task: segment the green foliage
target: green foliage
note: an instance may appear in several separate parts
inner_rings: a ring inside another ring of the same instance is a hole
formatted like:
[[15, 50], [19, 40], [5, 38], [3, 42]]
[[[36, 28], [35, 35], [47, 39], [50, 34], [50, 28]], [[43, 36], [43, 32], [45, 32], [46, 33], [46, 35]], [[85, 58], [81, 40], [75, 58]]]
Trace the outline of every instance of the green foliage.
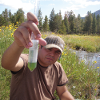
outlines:
[[67, 14], [66, 12], [64, 18], [64, 22], [66, 29], [66, 34], [69, 33], [69, 24], [67, 16]]
[[[53, 8], [50, 14], [50, 15], [48, 19], [47, 17], [43, 19], [41, 9], [39, 9], [37, 13], [38, 13], [37, 17], [39, 22], [38, 27], [40, 31], [45, 31], [45, 32], [49, 30], [50, 31], [57, 33], [66, 34], [74, 34], [72, 33], [79, 34], [89, 34], [87, 35], [94, 34], [100, 34], [100, 15], [98, 15], [96, 16], [89, 11], [87, 12], [87, 16], [83, 20], [80, 15], [79, 13], [77, 17], [76, 17], [73, 11], [66, 11], [63, 19], [62, 15], [60, 10], [59, 13], [56, 14], [54, 8]], [[2, 12], [2, 14], [0, 14], [0, 26], [4, 26], [3, 25], [7, 26], [12, 23], [14, 23], [15, 26], [17, 22], [22, 23], [22, 22], [27, 20], [24, 15], [24, 11], [22, 9], [18, 9], [18, 10], [16, 13], [12, 14], [10, 10], [9, 12], [6, 8], [5, 11]], [[64, 25], [63, 26], [65, 25], [64, 31], [62, 28], [62, 21], [64, 21]], [[49, 22], [47, 26], [45, 25], [47, 22], [47, 18], [48, 20]], [[43, 21], [44, 19], [44, 23]], [[66, 33], [65, 31], [66, 29]]]
[[[63, 38], [65, 42], [68, 45], [65, 45], [65, 48], [61, 58], [59, 62], [61, 63], [69, 80], [67, 86], [72, 95], [76, 98], [84, 100], [93, 100], [92, 96], [96, 96], [97, 92], [97, 88], [100, 83], [100, 73], [97, 73], [97, 70], [93, 69], [93, 66], [90, 67], [85, 65], [84, 62], [84, 61], [79, 62], [78, 58], [76, 57], [75, 53], [73, 53], [66, 49], [69, 45], [70, 46], [74, 49], [76, 46], [76, 48], [80, 48], [82, 49], [92, 51], [90, 52], [100, 51], [100, 36], [88, 36], [70, 35], [63, 35], [64, 33], [62, 35], [56, 34], [58, 35], [62, 38]], [[14, 32], [17, 27], [17, 24], [15, 27], [14, 24], [12, 24], [8, 26], [4, 26], [0, 27], [0, 60], [1, 58], [3, 53], [13, 41], [14, 40], [13, 35]], [[9, 100], [10, 86], [11, 76], [11, 72], [2, 68], [1, 65], [1, 61], [0, 64], [0, 100]], [[24, 53], [28, 53], [28, 49], [26, 49], [22, 52]], [[43, 38], [44, 38], [48, 35], [46, 34], [42, 34]], [[56, 91], [55, 92], [55, 96], [58, 98]], [[65, 30], [61, 28], [62, 27], [59, 27], [63, 30]], [[49, 35], [52, 33], [48, 34]], [[54, 34], [53, 32], [52, 34]]]
[[0, 14], [0, 23], [1, 21], [0, 26], [4, 26], [2, 25], [7, 26], [11, 23], [14, 23], [15, 26], [17, 22], [21, 23], [24, 22], [25, 18], [24, 17], [24, 11], [22, 9], [18, 9], [18, 11], [16, 13], [12, 14], [10, 10], [9, 12], [6, 8], [5, 11], [2, 12], [2, 14]]
[[4, 18], [1, 13], [0, 16], [0, 26], [1, 26], [5, 23]]
[[18, 9], [17, 13], [16, 14], [16, 21], [20, 23], [20, 25], [23, 21], [24, 23], [24, 11], [22, 9]]
[[75, 29], [75, 16], [72, 10], [70, 13], [69, 11], [69, 15], [68, 19], [69, 21], [69, 25], [71, 32], [76, 32], [74, 31]]
[[74, 97], [76, 99], [87, 100], [85, 99], [89, 100], [93, 100], [93, 95], [94, 97], [97, 93], [97, 86], [99, 85], [100, 79], [98, 79], [100, 74], [98, 74], [98, 72], [95, 68], [94, 70], [92, 65], [91, 67], [86, 66], [84, 61], [79, 62], [78, 58], [77, 57], [73, 51], [73, 53], [70, 51], [65, 49], [59, 62], [61, 63], [64, 69], [69, 80], [69, 81], [67, 85], [68, 88], [71, 93]]
[[58, 29], [58, 33], [62, 34], [66, 34], [66, 27], [64, 23], [64, 21], [62, 21], [61, 27], [59, 31]]
[[85, 17], [84, 30], [85, 31], [86, 31], [89, 33], [87, 34], [91, 34], [92, 30], [92, 24], [93, 18], [91, 12], [88, 11], [87, 16]]
[[93, 18], [92, 29], [92, 33], [96, 33], [97, 32], [97, 28], [96, 23], [97, 25], [95, 14], [93, 14]]
[[54, 21], [55, 13], [54, 8], [53, 8], [50, 15], [49, 26], [51, 31], [54, 31], [55, 29], [54, 24], [55, 26]]
[[97, 33], [100, 33], [100, 15], [97, 15]]
[[100, 36], [86, 36], [72, 35], [66, 35], [65, 37], [65, 41], [66, 43], [70, 48], [80, 50], [78, 49], [84, 50], [90, 52], [99, 52], [100, 50]]
[[43, 27], [42, 18], [43, 20], [42, 15], [41, 9], [39, 9], [37, 17], [39, 22], [39, 23], [38, 27], [40, 31], [41, 31]]
[[80, 15], [78, 15], [75, 22], [75, 33], [81, 33], [82, 29], [82, 21]]
[[[10, 71], [6, 70], [1, 67], [1, 62], [0, 65], [0, 100], [9, 100], [10, 88], [11, 75]], [[0, 58], [1, 60], [1, 56]]]
[[45, 32], [49, 31], [49, 28], [48, 19], [46, 15], [43, 23], [43, 31]]

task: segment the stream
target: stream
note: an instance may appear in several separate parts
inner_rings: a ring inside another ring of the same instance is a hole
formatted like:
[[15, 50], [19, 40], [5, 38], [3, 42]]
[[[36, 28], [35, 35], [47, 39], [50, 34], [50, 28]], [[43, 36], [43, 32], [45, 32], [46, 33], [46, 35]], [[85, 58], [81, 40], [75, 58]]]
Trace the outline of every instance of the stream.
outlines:
[[78, 56], [78, 57], [80, 61], [84, 61], [86, 65], [87, 64], [90, 66], [94, 66], [94, 68], [97, 68], [100, 73], [100, 52], [94, 53], [84, 51], [80, 50], [76, 51], [78, 50], [72, 50], [70, 51], [75, 52], [76, 56]]

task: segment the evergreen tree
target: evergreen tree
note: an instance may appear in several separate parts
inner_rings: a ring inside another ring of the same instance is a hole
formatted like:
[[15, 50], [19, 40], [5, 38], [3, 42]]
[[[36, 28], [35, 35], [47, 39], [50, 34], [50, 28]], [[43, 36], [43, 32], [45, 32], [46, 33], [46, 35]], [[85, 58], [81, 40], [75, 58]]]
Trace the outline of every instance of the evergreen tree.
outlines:
[[97, 32], [97, 28], [96, 23], [97, 25], [96, 20], [95, 14], [93, 14], [93, 18], [92, 29], [92, 33], [96, 33]]
[[59, 24], [58, 19], [59, 21], [59, 15], [57, 14], [55, 14], [53, 22], [53, 27], [52, 28], [53, 30], [51, 31], [57, 32], [59, 29]]
[[65, 11], [64, 22], [66, 29], [66, 34], [69, 33], [69, 25], [67, 13]]
[[43, 20], [41, 9], [39, 9], [37, 18], [38, 18], [39, 23], [38, 27], [41, 32], [43, 26], [42, 23], [42, 18]]
[[9, 21], [11, 21], [11, 19], [12, 15], [10, 9], [9, 11]]
[[59, 32], [57, 31], [61, 28], [62, 20], [62, 16], [60, 11], [57, 15], [56, 13], [54, 19], [53, 23], [54, 25], [53, 26], [54, 30], [52, 31], [57, 32]]
[[75, 22], [77, 23], [75, 23], [76, 29], [76, 33], [81, 33], [82, 29], [82, 21], [79, 13], [78, 15]]
[[48, 19], [46, 15], [44, 20], [43, 27], [43, 31], [45, 31], [45, 32], [49, 31], [49, 28]]
[[69, 25], [71, 32], [75, 32], [75, 16], [72, 10], [71, 12], [70, 10], [68, 19], [69, 21]]
[[3, 16], [2, 15], [1, 13], [0, 16], [0, 26], [3, 26], [5, 21]]
[[54, 22], [55, 14], [54, 8], [53, 8], [50, 15], [49, 26], [51, 31], [54, 31], [55, 29], [54, 24], [55, 26]]
[[85, 17], [84, 30], [86, 32], [88, 32], [88, 34], [91, 34], [92, 30], [92, 22], [93, 20], [91, 12], [88, 11], [87, 16]]
[[13, 16], [13, 14], [11, 15], [11, 19], [10, 20], [12, 24], [13, 22], [15, 26], [17, 21], [16, 20], [16, 14], [15, 12]]
[[8, 18], [9, 14], [8, 16], [8, 10], [6, 8], [5, 11], [2, 12], [2, 16], [4, 17], [4, 24], [3, 25], [7, 26], [9, 22], [8, 19], [9, 21], [9, 16]]
[[99, 33], [100, 35], [100, 15], [97, 15], [97, 33]]
[[64, 21], [63, 19], [61, 26], [61, 27], [58, 32], [61, 34], [66, 34], [66, 27], [64, 23]]
[[21, 8], [19, 9], [18, 10], [16, 14], [16, 21], [20, 23], [24, 22], [24, 12]]
[[58, 26], [58, 31], [61, 27], [62, 23], [62, 18], [61, 11], [60, 9], [58, 16], [58, 22], [57, 20]]

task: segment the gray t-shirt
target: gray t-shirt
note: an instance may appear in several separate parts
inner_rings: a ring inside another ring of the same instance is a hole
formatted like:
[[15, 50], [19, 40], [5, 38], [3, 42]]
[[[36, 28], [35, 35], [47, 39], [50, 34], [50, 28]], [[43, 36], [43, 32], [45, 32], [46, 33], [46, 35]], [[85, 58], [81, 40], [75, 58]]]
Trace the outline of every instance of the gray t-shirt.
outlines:
[[56, 62], [53, 64], [47, 67], [45, 67], [41, 66], [38, 62], [37, 65], [37, 67], [31, 72], [28, 67], [28, 55], [21, 55], [22, 59], [24, 60], [24, 64], [23, 68], [19, 71], [15, 73], [13, 72], [12, 71], [11, 87], [10, 96], [10, 100], [53, 100], [54, 96], [54, 93], [57, 87], [58, 86], [62, 86], [66, 84], [68, 80], [64, 71], [60, 63]]

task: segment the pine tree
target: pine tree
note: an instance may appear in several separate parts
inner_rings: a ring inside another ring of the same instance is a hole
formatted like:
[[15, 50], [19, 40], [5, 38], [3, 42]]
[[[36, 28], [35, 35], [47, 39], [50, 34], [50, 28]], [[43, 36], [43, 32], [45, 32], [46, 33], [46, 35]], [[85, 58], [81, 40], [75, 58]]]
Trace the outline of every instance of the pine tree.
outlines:
[[8, 19], [9, 21], [8, 15], [9, 17], [8, 12], [8, 10], [6, 8], [5, 11], [2, 12], [2, 17], [4, 17], [4, 24], [3, 25], [7, 26], [9, 22]]
[[97, 15], [97, 33], [99, 33], [100, 35], [100, 15]]
[[69, 25], [67, 13], [65, 11], [64, 22], [66, 29], [66, 34], [69, 33]]
[[85, 17], [84, 30], [86, 32], [88, 32], [88, 34], [91, 34], [92, 30], [92, 24], [93, 20], [91, 12], [88, 11], [87, 16]]
[[0, 26], [3, 26], [4, 24], [4, 16], [3, 18], [2, 14], [0, 14]]
[[78, 15], [75, 22], [77, 23], [75, 23], [76, 29], [76, 33], [81, 33], [82, 29], [82, 21], [79, 13]]
[[64, 23], [64, 21], [63, 19], [61, 26], [61, 27], [58, 32], [61, 34], [66, 34], [66, 27]]
[[41, 31], [43, 27], [42, 20], [43, 19], [41, 9], [39, 9], [37, 18], [38, 18], [39, 23], [38, 27], [40, 31]]
[[48, 19], [46, 15], [43, 23], [43, 31], [47, 32], [48, 30], [49, 32], [49, 28]]
[[96, 33], [97, 32], [97, 28], [96, 23], [97, 25], [96, 20], [95, 14], [93, 14], [93, 18], [92, 29], [92, 33]]
[[16, 20], [16, 13], [15, 13], [11, 15], [11, 19], [10, 20], [12, 24], [13, 22], [15, 26], [17, 21]]
[[71, 12], [70, 10], [68, 19], [69, 21], [69, 26], [72, 33], [75, 32], [75, 16], [72, 10]]
[[11, 21], [11, 17], [12, 15], [10, 9], [9, 11], [9, 21]]
[[54, 8], [53, 8], [50, 15], [49, 26], [51, 31], [54, 31], [55, 29], [54, 24], [55, 26], [54, 22], [55, 14]]
[[58, 16], [58, 21], [57, 19], [58, 27], [58, 31], [61, 27], [62, 23], [62, 18], [61, 11], [60, 9]]
[[23, 21], [24, 23], [24, 12], [21, 8], [19, 9], [18, 10], [16, 14], [16, 21], [20, 23], [20, 25]]
[[60, 11], [59, 13], [55, 14], [54, 20], [53, 23], [54, 30], [53, 31], [57, 33], [58, 31], [61, 27], [62, 21], [62, 16]]

